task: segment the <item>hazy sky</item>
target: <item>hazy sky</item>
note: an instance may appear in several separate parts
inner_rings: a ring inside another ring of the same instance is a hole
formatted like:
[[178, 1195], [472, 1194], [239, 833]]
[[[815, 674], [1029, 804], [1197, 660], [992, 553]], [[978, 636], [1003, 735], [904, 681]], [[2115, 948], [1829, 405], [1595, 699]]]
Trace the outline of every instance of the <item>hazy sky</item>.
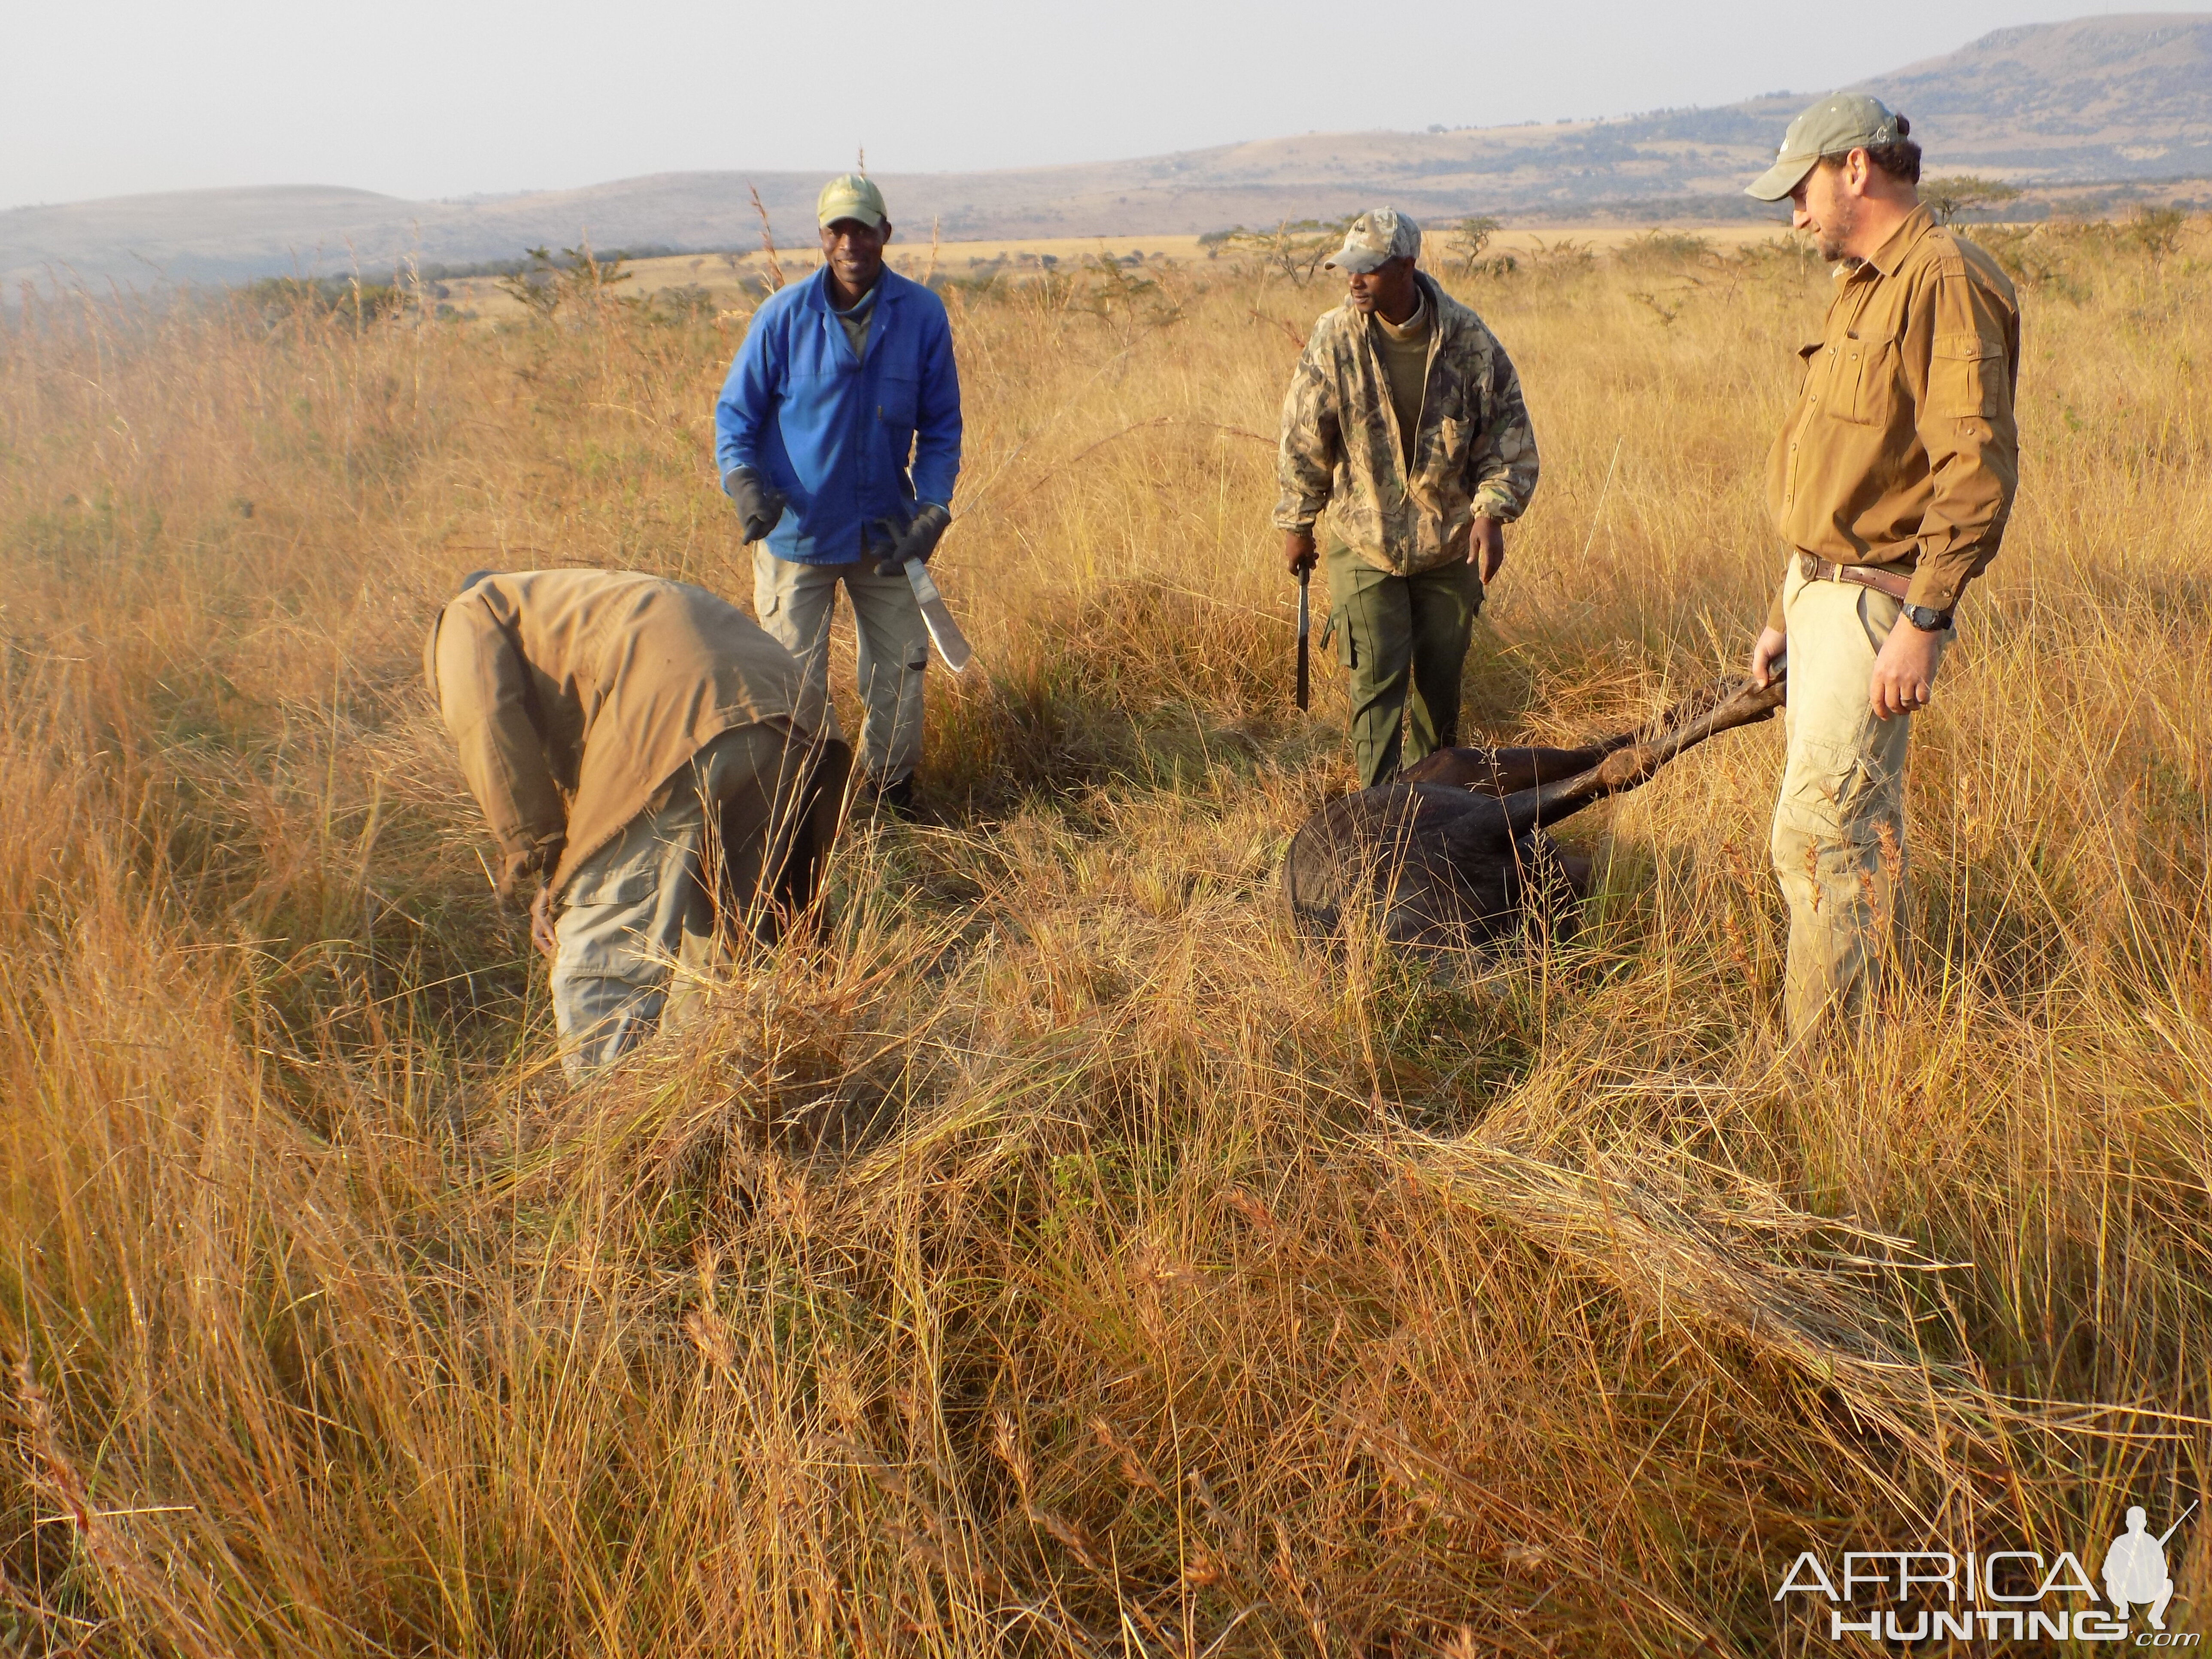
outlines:
[[1738, 0], [1670, 9], [1636, 0], [1540, 0], [1506, 5], [1323, 5], [1303, 0], [1118, 0], [1085, 5], [987, 0], [759, 5], [744, 0], [585, 5], [577, 0], [464, 0], [403, 8], [253, 0], [26, 1], [10, 8], [0, 53], [0, 206], [210, 185], [324, 182], [419, 198], [580, 185], [666, 169], [842, 169], [864, 143], [872, 171], [961, 169], [1119, 158], [1314, 130], [1498, 124], [1724, 102], [1771, 90], [1820, 90], [1953, 49], [1997, 26], [2134, 9], [2080, 0], [1922, 0], [1912, 5], [1780, 7]]

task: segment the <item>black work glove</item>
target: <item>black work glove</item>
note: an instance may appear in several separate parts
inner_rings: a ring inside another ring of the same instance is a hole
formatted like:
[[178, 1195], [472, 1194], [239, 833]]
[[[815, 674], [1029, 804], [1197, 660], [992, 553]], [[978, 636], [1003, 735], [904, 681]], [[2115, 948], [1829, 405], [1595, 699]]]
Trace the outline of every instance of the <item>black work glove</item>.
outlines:
[[889, 520], [878, 520], [878, 526], [892, 539], [889, 552], [879, 556], [877, 573], [885, 576], [901, 574], [907, 563], [916, 559], [927, 563], [951, 520], [947, 508], [936, 503], [921, 503], [902, 532]]
[[779, 522], [787, 505], [787, 497], [772, 487], [756, 468], [740, 465], [724, 477], [723, 487], [739, 513], [742, 532], [747, 543], [758, 542], [766, 537]]

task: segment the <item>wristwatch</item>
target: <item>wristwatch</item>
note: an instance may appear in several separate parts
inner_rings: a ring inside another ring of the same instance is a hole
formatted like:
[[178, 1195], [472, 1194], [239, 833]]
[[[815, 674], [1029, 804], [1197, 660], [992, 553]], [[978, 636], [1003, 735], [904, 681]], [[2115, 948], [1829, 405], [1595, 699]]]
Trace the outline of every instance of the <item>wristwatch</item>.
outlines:
[[1953, 627], [1954, 608], [1939, 611], [1925, 606], [1907, 603], [1902, 608], [1903, 617], [1919, 631], [1936, 633], [1946, 631]]

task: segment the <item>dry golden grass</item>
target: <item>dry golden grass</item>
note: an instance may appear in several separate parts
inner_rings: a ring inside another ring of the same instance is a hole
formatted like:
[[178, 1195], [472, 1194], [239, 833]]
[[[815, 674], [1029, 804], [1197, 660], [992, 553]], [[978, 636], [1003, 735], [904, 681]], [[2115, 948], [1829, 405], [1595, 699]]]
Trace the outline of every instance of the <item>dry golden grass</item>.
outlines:
[[[2096, 228], [2029, 239], [2021, 507], [1915, 743], [1918, 981], [1871, 1048], [1808, 1074], [1775, 1060], [1779, 915], [1762, 854], [1779, 733], [1724, 738], [1577, 830], [1607, 871], [1574, 943], [1432, 975], [1369, 950], [1316, 962], [1273, 920], [1271, 869], [1296, 820], [1348, 775], [1333, 679], [1310, 720], [1290, 712], [1291, 613], [1269, 519], [1274, 413], [1301, 333], [1328, 296], [1213, 268], [1127, 283], [1042, 282], [952, 301], [970, 420], [963, 511], [942, 559], [982, 665], [932, 687], [931, 823], [854, 836], [823, 924], [730, 984], [713, 1025], [576, 1094], [559, 1089], [521, 920], [489, 899], [477, 822], [418, 680], [422, 627], [461, 570], [571, 562], [652, 568], [744, 595], [750, 584], [710, 467], [712, 400], [741, 325], [574, 301], [549, 325], [507, 329], [32, 295], [0, 344], [0, 1340], [6, 1342], [0, 1647], [104, 1654], [1760, 1654], [1827, 1650], [1826, 1631], [1770, 1598], [1798, 1548], [2100, 1547], [2131, 1500], [2169, 1518], [2205, 1487], [2212, 1402], [2212, 997], [2203, 948], [2212, 827], [2211, 295], [2203, 229], [2162, 262]], [[1551, 738], [1638, 715], [1740, 656], [1773, 574], [1759, 466], [1826, 279], [1797, 256], [1650, 246], [1536, 258], [1468, 289], [1522, 368], [1547, 469], [1468, 665], [1477, 725]], [[2185, 1628], [2208, 1533], [2179, 1535]]]

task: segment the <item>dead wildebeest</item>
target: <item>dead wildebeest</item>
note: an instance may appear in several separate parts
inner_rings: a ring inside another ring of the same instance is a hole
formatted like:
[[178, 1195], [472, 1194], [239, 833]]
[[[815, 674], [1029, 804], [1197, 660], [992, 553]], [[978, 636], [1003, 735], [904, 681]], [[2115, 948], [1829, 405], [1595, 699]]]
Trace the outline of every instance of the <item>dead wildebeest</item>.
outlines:
[[1746, 680], [1680, 703], [1653, 726], [1611, 737], [1580, 749], [1453, 748], [1430, 756], [1395, 782], [1337, 798], [1309, 817], [1292, 839], [1281, 875], [1283, 895], [1299, 933], [1322, 941], [1340, 937], [1347, 908], [1370, 906], [1384, 938], [1416, 947], [1462, 946], [1494, 941], [1518, 931], [1533, 910], [1562, 908], [1587, 886], [1589, 865], [1564, 855], [1544, 830], [1596, 800], [1637, 787], [1676, 756], [1717, 732], [1769, 719], [1785, 697], [1779, 672], [1764, 690]]

